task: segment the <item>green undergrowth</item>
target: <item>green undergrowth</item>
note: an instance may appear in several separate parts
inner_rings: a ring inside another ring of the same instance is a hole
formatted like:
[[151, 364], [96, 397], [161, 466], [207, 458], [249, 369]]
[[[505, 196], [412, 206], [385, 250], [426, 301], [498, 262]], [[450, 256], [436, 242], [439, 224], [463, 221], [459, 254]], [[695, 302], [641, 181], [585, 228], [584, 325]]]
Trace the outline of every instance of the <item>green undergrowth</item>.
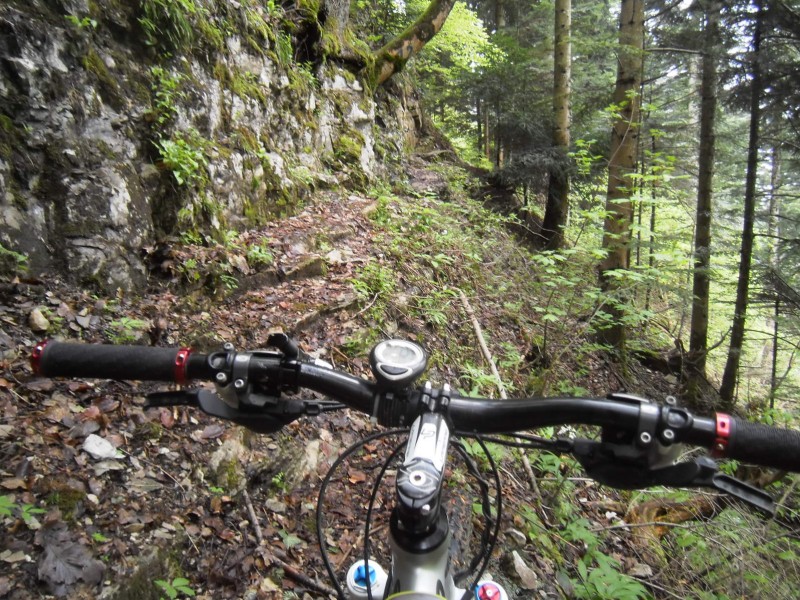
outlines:
[[497, 384], [480, 352], [474, 329], [461, 299], [461, 291], [478, 318], [508, 393], [525, 394], [586, 393], [581, 380], [588, 374], [586, 359], [600, 349], [589, 336], [601, 315], [591, 253], [578, 249], [538, 254], [527, 249], [509, 230], [513, 218], [497, 214], [469, 196], [471, 183], [459, 169], [445, 175], [451, 184], [444, 199], [434, 192], [418, 193], [405, 189], [374, 191], [378, 206], [371, 216], [379, 233], [374, 243], [378, 255], [360, 269], [352, 284], [368, 308], [364, 314], [368, 326], [349, 341], [345, 349], [354, 354], [367, 350], [379, 337], [387, 335], [413, 335], [430, 351], [433, 379], [449, 380], [466, 393], [497, 394]]
[[[416, 339], [430, 353], [429, 370], [425, 377], [471, 395], [499, 396], [498, 384], [479, 348], [471, 317], [462, 305], [462, 292], [474, 313], [509, 396], [550, 395], [604, 395], [608, 378], [596, 376], [606, 367], [607, 349], [594, 341], [594, 333], [605, 325], [607, 302], [596, 285], [599, 239], [557, 252], [535, 252], [512, 233], [513, 217], [501, 216], [471, 197], [471, 183], [461, 170], [442, 168], [448, 190], [422, 193], [402, 187], [371, 190], [377, 205], [371, 216], [376, 232], [373, 257], [359, 269], [352, 283], [362, 302], [363, 327], [352, 335], [343, 348], [348, 354], [364, 356], [376, 341], [390, 336]], [[798, 543], [786, 530], [745, 511], [729, 508], [711, 521], [691, 520], [673, 527], [661, 541], [643, 551], [634, 540], [636, 528], [623, 528], [623, 514], [588, 507], [609, 502], [624, 508], [658, 498], [682, 503], [695, 494], [682, 490], [652, 490], [622, 493], [591, 483], [575, 460], [543, 452], [529, 454], [540, 494], [510, 499], [515, 526], [527, 537], [526, 552], [556, 580], [565, 597], [631, 599], [686, 597], [713, 599], [762, 596], [763, 589], [776, 598], [794, 598], [791, 582], [797, 581]], [[644, 326], [652, 313], [642, 311], [627, 316], [635, 327], [632, 346], [645, 349], [664, 348], [664, 340], [657, 331]], [[659, 276], [642, 270], [625, 283], [630, 294], [644, 294]], [[494, 448], [495, 458], [509, 470], [521, 473], [517, 451]], [[793, 479], [787, 479], [770, 493], [793, 499]], [[576, 432], [550, 430], [537, 432], [545, 437]], [[578, 214], [573, 227], [594, 216]], [[472, 445], [467, 444], [471, 455], [486, 467]], [[581, 430], [578, 435], [593, 437], [597, 432]], [[794, 514], [787, 508], [783, 516], [794, 520]], [[631, 390], [648, 396], [648, 389]], [[658, 308], [655, 296], [649, 306]]]

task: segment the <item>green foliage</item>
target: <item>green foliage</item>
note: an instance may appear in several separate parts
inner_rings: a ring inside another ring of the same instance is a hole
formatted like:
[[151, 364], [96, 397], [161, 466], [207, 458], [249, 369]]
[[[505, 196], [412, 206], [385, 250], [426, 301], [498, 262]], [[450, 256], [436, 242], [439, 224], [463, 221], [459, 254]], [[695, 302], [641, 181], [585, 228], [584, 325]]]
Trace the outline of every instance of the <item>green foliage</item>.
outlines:
[[275, 41], [275, 52], [278, 59], [279, 63], [285, 67], [289, 65], [293, 62], [294, 54], [294, 50], [292, 44], [292, 37], [287, 33], [282, 31], [277, 34]]
[[574, 587], [575, 597], [584, 600], [637, 600], [651, 598], [647, 590], [641, 583], [619, 571], [619, 562], [612, 558], [598, 553], [595, 557], [597, 564], [594, 568], [587, 567], [585, 560], [579, 560], [577, 566], [579, 578]]
[[192, 0], [142, 0], [141, 5], [143, 16], [139, 18], [139, 22], [143, 29], [145, 36], [145, 42], [149, 45], [173, 51], [185, 51], [190, 49], [195, 39], [195, 17], [205, 14], [206, 8]]
[[279, 472], [271, 478], [271, 484], [273, 488], [280, 492], [286, 493], [287, 489], [286, 476], [284, 471]]
[[110, 538], [107, 537], [100, 532], [95, 532], [93, 533], [92, 534], [92, 540], [98, 543], [105, 543], [111, 541]]
[[17, 503], [12, 495], [0, 496], [0, 518], [12, 517], [16, 514], [20, 518], [29, 526], [33, 526], [35, 522], [35, 515], [46, 513], [44, 509], [39, 508], [32, 504], [25, 503], [21, 504]]
[[152, 87], [154, 100], [148, 115], [159, 129], [155, 133], [160, 138], [163, 134], [163, 128], [171, 122], [177, 114], [178, 110], [177, 103], [185, 98], [185, 94], [181, 89], [181, 84], [185, 78], [182, 74], [170, 71], [160, 66], [154, 66], [149, 70], [153, 81]]
[[352, 281], [355, 290], [361, 300], [371, 300], [381, 298], [385, 298], [395, 290], [396, 286], [396, 281], [394, 273], [387, 267], [375, 261], [371, 261], [357, 271], [356, 277]]
[[98, 24], [96, 20], [88, 16], [80, 18], [74, 15], [66, 15], [65, 18], [70, 24], [79, 29], [91, 28], [92, 30], [96, 29]]
[[294, 547], [303, 543], [302, 539], [290, 533], [283, 529], [280, 529], [278, 532], [281, 539], [286, 549], [290, 549]]
[[134, 342], [140, 339], [143, 333], [150, 328], [151, 324], [147, 321], [137, 319], [124, 316], [109, 323], [109, 336], [112, 342], [119, 344]]
[[249, 264], [255, 267], [262, 266], [269, 266], [273, 264], [274, 260], [274, 256], [270, 250], [267, 241], [260, 242], [262, 243], [248, 246], [246, 252], [246, 257]]
[[159, 588], [161, 592], [165, 594], [169, 600], [174, 600], [181, 596], [194, 597], [196, 594], [194, 590], [189, 586], [191, 582], [187, 579], [182, 577], [175, 577], [172, 581], [162, 580], [154, 580], [153, 583]]
[[21, 253], [11, 250], [0, 244], [0, 273], [5, 272], [11, 273], [27, 271], [28, 266], [28, 257]]
[[202, 149], [193, 145], [191, 138], [187, 139], [177, 134], [173, 139], [164, 139], [154, 142], [161, 156], [162, 164], [171, 171], [178, 185], [191, 186], [205, 181], [206, 177], [207, 159]]

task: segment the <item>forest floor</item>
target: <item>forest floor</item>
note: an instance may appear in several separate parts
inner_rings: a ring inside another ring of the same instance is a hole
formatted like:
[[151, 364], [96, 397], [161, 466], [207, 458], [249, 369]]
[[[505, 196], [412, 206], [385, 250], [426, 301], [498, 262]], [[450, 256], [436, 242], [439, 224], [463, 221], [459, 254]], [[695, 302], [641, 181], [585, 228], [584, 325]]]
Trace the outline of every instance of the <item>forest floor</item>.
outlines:
[[[181, 408], [145, 409], [145, 394], [165, 386], [107, 381], [41, 379], [33, 376], [27, 358], [36, 341], [47, 336], [86, 341], [190, 346], [208, 352], [229, 341], [242, 350], [263, 347], [270, 332], [284, 331], [299, 341], [302, 349], [352, 373], [368, 376], [367, 351], [372, 335], [429, 336], [441, 349], [435, 375], [458, 378], [447, 358], [447, 342], [478, 348], [466, 316], [434, 323], [409, 308], [409, 297], [425, 292], [407, 275], [398, 279], [393, 316], [377, 323], [374, 310], [381, 299], [356, 285], [368, 265], [389, 261], [376, 212], [394, 209], [376, 194], [324, 194], [297, 214], [223, 244], [174, 245], [152, 249], [153, 285], [142, 297], [103, 297], [51, 278], [7, 282], [0, 287], [0, 346], [3, 368], [0, 393], [0, 598], [151, 598], [195, 596], [199, 598], [330, 598], [332, 591], [315, 538], [315, 511], [320, 482], [340, 452], [377, 429], [367, 417], [345, 410], [295, 422], [276, 435], [256, 435], [197, 411]], [[587, 552], [585, 543], [565, 543], [558, 558], [534, 545], [531, 531], [548, 524], [548, 510], [532, 506], [532, 493], [519, 459], [507, 452], [501, 458], [505, 511], [491, 571], [505, 582], [516, 598], [555, 598], [575, 595], [563, 565], [573, 563]], [[399, 440], [383, 438], [370, 442], [334, 475], [324, 506], [324, 542], [339, 580], [362, 551], [365, 510], [375, 475]], [[612, 527], [602, 546], [630, 577], [643, 581], [654, 574], [646, 556], [619, 524], [618, 499], [585, 478], [569, 482], [578, 517], [594, 528]], [[490, 330], [493, 344], [516, 344], [528, 362], [540, 360], [516, 321], [489, 299], [473, 302], [477, 320]], [[447, 186], [441, 174], [417, 159], [408, 165], [410, 199], [424, 205]], [[580, 382], [595, 396], [622, 387], [619, 373], [595, 355]], [[385, 563], [386, 514], [392, 489], [390, 476], [377, 496], [376, 517], [371, 526], [374, 554]], [[477, 493], [459, 482], [447, 488], [451, 510], [458, 521], [479, 523], [472, 508]], [[676, 382], [642, 369], [635, 375], [640, 394], [672, 393]], [[421, 278], [435, 284], [440, 274], [434, 265]], [[461, 541], [468, 554], [479, 546], [474, 538]], [[550, 479], [560, 477], [557, 462]], [[457, 307], [451, 296], [441, 302]]]

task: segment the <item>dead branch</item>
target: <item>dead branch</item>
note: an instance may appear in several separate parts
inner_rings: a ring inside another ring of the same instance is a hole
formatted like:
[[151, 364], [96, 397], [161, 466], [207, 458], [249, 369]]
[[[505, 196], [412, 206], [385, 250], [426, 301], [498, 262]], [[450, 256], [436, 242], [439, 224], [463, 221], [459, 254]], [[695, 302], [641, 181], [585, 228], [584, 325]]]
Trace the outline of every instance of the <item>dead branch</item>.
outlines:
[[[463, 291], [459, 289], [459, 295], [466, 314], [472, 322], [475, 333], [484, 356], [490, 367], [496, 381], [500, 397], [504, 400], [508, 399], [503, 383], [492, 356], [487, 346], [483, 335], [481, 326], [466, 296]], [[534, 493], [537, 500], [537, 504], [541, 505], [541, 494], [529, 460], [526, 454], [522, 451], [521, 455], [524, 469], [528, 477], [531, 490]], [[540, 510], [540, 511], [544, 519], [544, 513]], [[521, 442], [517, 438], [516, 442]]]

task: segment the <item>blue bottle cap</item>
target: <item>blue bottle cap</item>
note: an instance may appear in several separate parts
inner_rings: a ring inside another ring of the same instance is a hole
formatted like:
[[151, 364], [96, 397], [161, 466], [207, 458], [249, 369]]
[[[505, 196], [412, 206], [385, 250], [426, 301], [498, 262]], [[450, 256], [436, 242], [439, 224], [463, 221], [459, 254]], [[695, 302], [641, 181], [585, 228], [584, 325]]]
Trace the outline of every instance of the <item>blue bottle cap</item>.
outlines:
[[[354, 581], [358, 586], [366, 588], [367, 579], [366, 576], [366, 569], [363, 563], [356, 568], [354, 575]], [[373, 566], [369, 566], [369, 580], [371, 585], [376, 583], [377, 578], [377, 573]]]

